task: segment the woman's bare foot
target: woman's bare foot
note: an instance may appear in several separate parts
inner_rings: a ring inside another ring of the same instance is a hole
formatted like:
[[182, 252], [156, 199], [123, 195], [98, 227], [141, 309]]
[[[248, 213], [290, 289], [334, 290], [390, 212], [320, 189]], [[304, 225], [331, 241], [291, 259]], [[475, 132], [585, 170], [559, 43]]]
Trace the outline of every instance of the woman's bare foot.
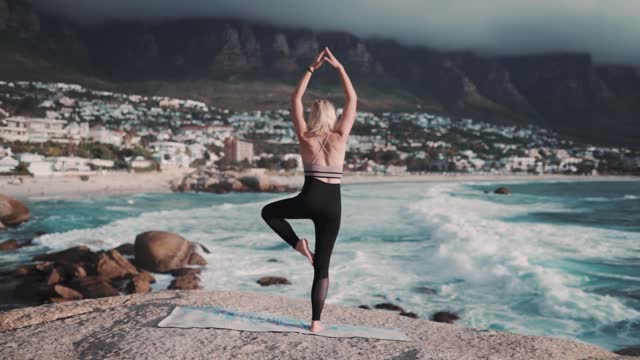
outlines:
[[314, 332], [318, 332], [324, 330], [324, 327], [319, 320], [317, 321], [312, 321], [312, 325], [310, 327], [310, 331]]
[[313, 260], [314, 260], [313, 256], [314, 254], [309, 250], [307, 240], [303, 238], [300, 238], [296, 245], [296, 250], [302, 254], [308, 259], [312, 266], [313, 266]]

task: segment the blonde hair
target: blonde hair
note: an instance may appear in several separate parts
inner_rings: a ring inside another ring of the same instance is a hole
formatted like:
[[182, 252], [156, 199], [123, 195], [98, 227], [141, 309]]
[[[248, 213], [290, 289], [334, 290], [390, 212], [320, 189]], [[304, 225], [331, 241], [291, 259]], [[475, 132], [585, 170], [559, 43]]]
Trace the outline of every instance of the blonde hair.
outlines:
[[307, 134], [314, 135], [324, 135], [330, 132], [334, 127], [337, 120], [337, 116], [335, 108], [332, 102], [323, 99], [313, 101], [309, 118], [307, 122], [307, 128], [308, 126]]

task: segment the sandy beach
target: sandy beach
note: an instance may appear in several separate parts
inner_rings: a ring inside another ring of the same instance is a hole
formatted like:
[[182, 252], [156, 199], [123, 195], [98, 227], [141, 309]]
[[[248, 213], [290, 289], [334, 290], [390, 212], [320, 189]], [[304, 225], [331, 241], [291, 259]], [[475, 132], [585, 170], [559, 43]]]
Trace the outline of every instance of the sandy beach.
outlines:
[[[93, 197], [126, 195], [130, 194], [156, 192], [172, 192], [170, 185], [172, 181], [177, 183], [188, 173], [196, 170], [192, 168], [183, 168], [170, 171], [143, 173], [114, 172], [97, 175], [90, 175], [87, 181], [81, 180], [79, 175], [75, 175], [40, 177], [20, 176], [13, 177], [7, 176], [0, 177], [0, 193], [19, 199], [41, 200], [46, 199], [77, 199]], [[509, 174], [499, 175], [489, 174], [436, 173], [427, 174], [393, 175], [361, 175], [345, 174], [342, 184], [382, 183], [399, 182], [437, 182], [460, 181], [503, 181], [526, 180], [532, 181], [559, 180], [590, 181], [599, 180], [640, 180], [639, 176], [625, 176], [603, 175], [590, 176], [572, 175], [547, 175]], [[274, 183], [284, 184], [294, 187], [301, 187], [305, 179], [302, 174], [288, 175], [282, 175], [278, 173], [267, 173]], [[16, 183], [18, 178], [22, 178], [22, 183]]]
[[[17, 176], [13, 177], [7, 176], [0, 177], [0, 193], [13, 197], [19, 200], [70, 199], [78, 199], [91, 197], [112, 196], [151, 192], [171, 192], [170, 185], [172, 180], [179, 181], [185, 175], [195, 169], [185, 168], [169, 171], [141, 173], [113, 172], [96, 175], [90, 175], [87, 181], [82, 181], [79, 175], [52, 176], [44, 177]], [[22, 178], [22, 183], [15, 183], [17, 178]]]

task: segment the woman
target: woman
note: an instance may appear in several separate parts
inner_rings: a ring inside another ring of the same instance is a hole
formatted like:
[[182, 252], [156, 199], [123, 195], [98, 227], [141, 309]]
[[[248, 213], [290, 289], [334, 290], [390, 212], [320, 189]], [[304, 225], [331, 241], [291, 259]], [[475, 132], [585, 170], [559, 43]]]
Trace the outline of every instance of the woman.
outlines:
[[[310, 331], [318, 332], [324, 328], [321, 324], [320, 319], [329, 284], [328, 272], [331, 254], [339, 231], [341, 216], [341, 195], [340, 184], [348, 137], [355, 120], [357, 99], [355, 91], [344, 68], [326, 46], [307, 69], [291, 97], [293, 120], [299, 142], [305, 173], [304, 185], [300, 193], [294, 197], [273, 202], [262, 208], [262, 217], [271, 228], [284, 240], [309, 260], [314, 269], [314, 277], [311, 290], [312, 320]], [[308, 120], [304, 120], [302, 98], [313, 72], [326, 61], [339, 72], [346, 98], [346, 102], [339, 122], [333, 104], [327, 100], [314, 100]], [[309, 251], [308, 243], [305, 238], [299, 238], [285, 219], [312, 219], [315, 229], [315, 254]]]

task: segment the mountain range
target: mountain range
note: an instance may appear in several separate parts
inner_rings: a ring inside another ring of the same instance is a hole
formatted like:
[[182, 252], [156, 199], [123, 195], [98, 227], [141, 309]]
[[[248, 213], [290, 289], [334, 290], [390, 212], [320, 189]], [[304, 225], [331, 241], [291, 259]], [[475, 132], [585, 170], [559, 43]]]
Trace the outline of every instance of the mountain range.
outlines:
[[[80, 25], [63, 18], [40, 13], [23, 0], [0, 0], [0, 80], [68, 81], [105, 89], [185, 97], [207, 101], [215, 106], [241, 110], [288, 108], [290, 94], [306, 67], [324, 46], [328, 46], [348, 71], [359, 95], [358, 111], [426, 111], [505, 124], [536, 124], [593, 143], [637, 146], [640, 135], [640, 73], [636, 67], [617, 64], [595, 64], [589, 54], [564, 52], [507, 56], [484, 56], [466, 51], [439, 51], [423, 46], [410, 46], [391, 39], [376, 37], [362, 38], [342, 31], [316, 31], [306, 28], [285, 27], [254, 21], [231, 18], [193, 18], [156, 22], [134, 21], [112, 21], [91, 25]], [[342, 94], [339, 80], [331, 68], [326, 64], [314, 74], [308, 93], [311, 97], [325, 97], [340, 103]]]

